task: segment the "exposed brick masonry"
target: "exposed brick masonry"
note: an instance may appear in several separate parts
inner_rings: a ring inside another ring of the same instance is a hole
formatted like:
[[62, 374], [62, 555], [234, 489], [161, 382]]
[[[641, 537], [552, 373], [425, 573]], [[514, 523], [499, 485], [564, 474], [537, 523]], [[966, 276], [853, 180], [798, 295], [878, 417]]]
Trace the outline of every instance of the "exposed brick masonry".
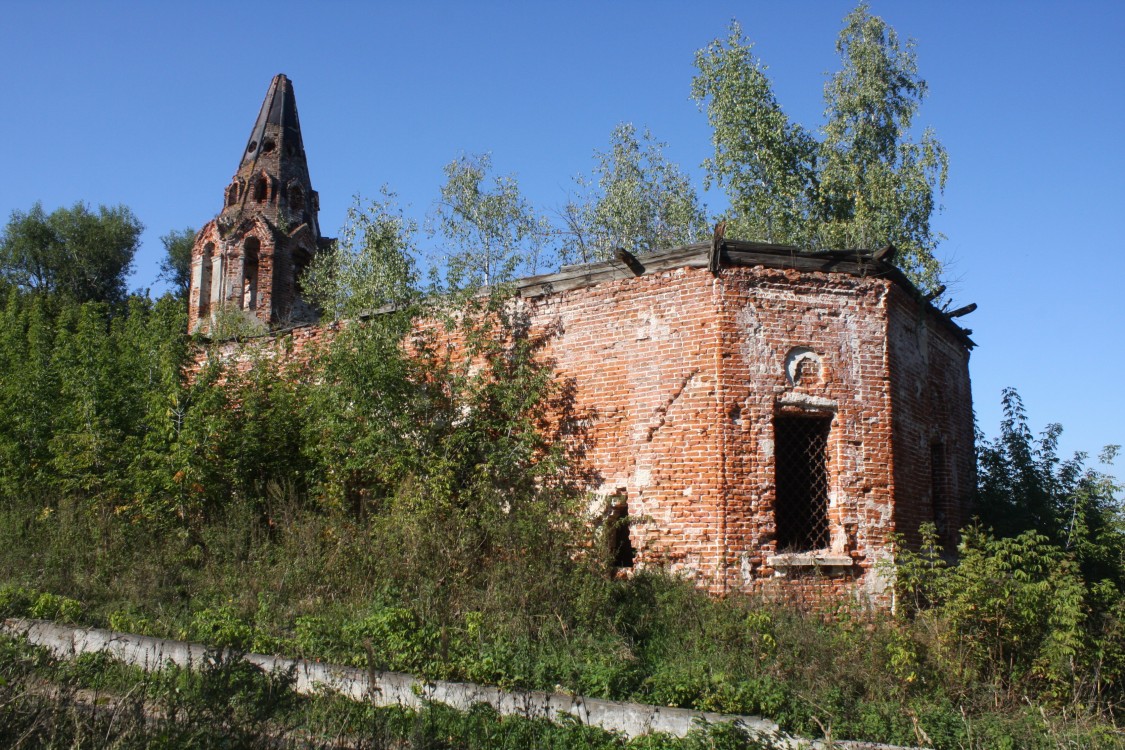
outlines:
[[[575, 389], [575, 413], [592, 415], [586, 427], [592, 515], [628, 512], [636, 565], [666, 565], [716, 592], [758, 590], [782, 596], [848, 596], [885, 606], [891, 599], [881, 562], [890, 560], [893, 533], [917, 543], [920, 523], [935, 522], [945, 542], [953, 542], [975, 482], [968, 335], [926, 301], [895, 268], [865, 253], [798, 253], [792, 248], [729, 241], [720, 247], [689, 246], [631, 261], [591, 264], [521, 281], [518, 300], [538, 333], [550, 335], [542, 355]], [[192, 331], [218, 334], [223, 316], [232, 314], [270, 334], [254, 339], [252, 350], [299, 358], [332, 337], [335, 327], [300, 323], [314, 314], [299, 298], [299, 270], [322, 245], [290, 82], [280, 75], [273, 81], [220, 215], [200, 232], [193, 255], [190, 313]], [[778, 472], [786, 482], [786, 532], [778, 534]], [[248, 368], [253, 358], [232, 343], [216, 351]], [[215, 350], [199, 350], [197, 367]]]
[[[549, 291], [540, 279], [525, 285], [523, 303], [536, 331], [552, 331], [544, 355], [575, 388], [576, 413], [588, 414], [586, 458], [598, 479], [591, 489], [595, 514], [626, 499], [633, 522], [629, 530], [639, 565], [659, 564], [690, 575], [712, 590], [769, 590], [785, 596], [815, 592], [886, 603], [888, 595], [878, 562], [889, 558], [891, 533], [902, 532], [915, 539], [918, 523], [934, 520], [955, 531], [972, 486], [972, 428], [966, 340], [932, 309], [891, 277], [746, 265], [725, 265], [717, 275], [690, 264], [703, 254], [690, 248], [663, 254], [670, 270], [611, 278], [564, 291]], [[827, 462], [829, 543], [824, 548], [789, 554], [776, 545], [774, 421], [779, 414], [812, 415], [830, 420]], [[289, 332], [284, 346], [271, 337], [260, 341], [292, 356], [303, 356], [309, 344], [331, 336], [331, 329], [308, 325]], [[948, 464], [939, 471], [930, 465], [935, 454]]]

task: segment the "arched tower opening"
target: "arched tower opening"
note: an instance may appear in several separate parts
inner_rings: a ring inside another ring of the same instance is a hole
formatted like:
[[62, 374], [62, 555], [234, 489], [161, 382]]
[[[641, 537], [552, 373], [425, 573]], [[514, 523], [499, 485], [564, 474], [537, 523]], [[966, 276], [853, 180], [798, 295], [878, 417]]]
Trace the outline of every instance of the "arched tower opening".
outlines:
[[243, 249], [243, 281], [242, 308], [246, 310], [253, 310], [257, 307], [259, 283], [259, 259], [261, 243], [256, 237], [248, 237], [245, 241]]
[[213, 242], [207, 242], [204, 246], [201, 256], [200, 263], [199, 287], [196, 291], [196, 301], [199, 317], [205, 317], [209, 315], [211, 298], [212, 282], [212, 258], [215, 246]]

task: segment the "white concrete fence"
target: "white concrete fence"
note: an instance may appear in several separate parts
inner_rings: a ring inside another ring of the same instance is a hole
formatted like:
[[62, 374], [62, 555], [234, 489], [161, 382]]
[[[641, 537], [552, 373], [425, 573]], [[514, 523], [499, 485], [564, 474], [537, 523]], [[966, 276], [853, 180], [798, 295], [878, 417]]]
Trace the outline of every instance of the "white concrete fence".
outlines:
[[[827, 743], [790, 737], [773, 722], [756, 716], [729, 715], [528, 690], [507, 690], [469, 683], [426, 680], [402, 673], [376, 671], [259, 654], [244, 654], [242, 658], [268, 672], [276, 670], [295, 675], [294, 689], [303, 695], [329, 691], [378, 706], [399, 706], [418, 709], [433, 701], [464, 711], [481, 702], [492, 706], [500, 714], [555, 721], [563, 717], [575, 717], [581, 722], [632, 737], [660, 731], [680, 738], [702, 723], [736, 722], [754, 736], [771, 741], [779, 748], [828, 748]], [[186, 668], [197, 667], [217, 651], [200, 644], [117, 632], [101, 629], [69, 626], [43, 620], [13, 618], [3, 621], [0, 631], [50, 650], [59, 658], [71, 659], [81, 654], [103, 652], [128, 665], [149, 671], [161, 669], [169, 663]], [[836, 742], [830, 746], [852, 750], [901, 750], [891, 746], [857, 742]]]

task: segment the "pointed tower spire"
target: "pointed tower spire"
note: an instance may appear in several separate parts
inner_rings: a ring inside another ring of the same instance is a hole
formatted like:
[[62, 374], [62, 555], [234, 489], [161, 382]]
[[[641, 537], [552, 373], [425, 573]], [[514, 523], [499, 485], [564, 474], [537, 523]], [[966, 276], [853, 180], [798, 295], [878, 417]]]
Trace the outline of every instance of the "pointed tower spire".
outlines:
[[292, 82], [281, 73], [272, 80], [233, 179], [225, 191], [223, 207], [218, 217], [202, 229], [194, 247], [190, 313], [192, 331], [220, 334], [221, 323], [231, 319], [231, 310], [239, 310], [246, 323], [265, 329], [305, 322], [315, 314], [300, 298], [299, 278], [314, 253], [329, 241], [321, 237], [318, 223], [319, 200], [310, 180]]
[[233, 217], [249, 210], [269, 216], [274, 222], [295, 227], [305, 222], [319, 238], [317, 195], [311, 185], [292, 83], [285, 75], [279, 74], [273, 78], [249, 138], [233, 181], [228, 188], [222, 217]]

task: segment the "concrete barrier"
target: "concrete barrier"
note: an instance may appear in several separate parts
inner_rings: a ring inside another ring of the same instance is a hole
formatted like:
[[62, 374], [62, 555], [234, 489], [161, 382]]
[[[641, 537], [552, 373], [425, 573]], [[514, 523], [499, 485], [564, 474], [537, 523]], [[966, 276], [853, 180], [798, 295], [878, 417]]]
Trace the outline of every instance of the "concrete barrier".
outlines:
[[[554, 721], [567, 717], [631, 737], [660, 731], [681, 738], [701, 723], [734, 722], [761, 739], [781, 748], [825, 748], [825, 743], [787, 736], [774, 722], [756, 716], [730, 715], [529, 690], [509, 690], [469, 683], [424, 680], [404, 673], [372, 671], [305, 660], [257, 654], [242, 654], [244, 659], [267, 671], [279, 670], [295, 676], [294, 690], [302, 694], [313, 694], [326, 690], [378, 706], [423, 707], [426, 702], [439, 702], [463, 711], [481, 702], [490, 705], [499, 713]], [[59, 658], [70, 659], [84, 653], [103, 652], [124, 663], [150, 671], [160, 669], [169, 663], [185, 668], [197, 667], [210, 657], [230, 653], [199, 644], [91, 628], [62, 625], [50, 621], [15, 618], [5, 620], [0, 628], [7, 635], [25, 638], [30, 643], [47, 648]], [[854, 750], [899, 750], [890, 746], [853, 742], [837, 742], [832, 746]]]

